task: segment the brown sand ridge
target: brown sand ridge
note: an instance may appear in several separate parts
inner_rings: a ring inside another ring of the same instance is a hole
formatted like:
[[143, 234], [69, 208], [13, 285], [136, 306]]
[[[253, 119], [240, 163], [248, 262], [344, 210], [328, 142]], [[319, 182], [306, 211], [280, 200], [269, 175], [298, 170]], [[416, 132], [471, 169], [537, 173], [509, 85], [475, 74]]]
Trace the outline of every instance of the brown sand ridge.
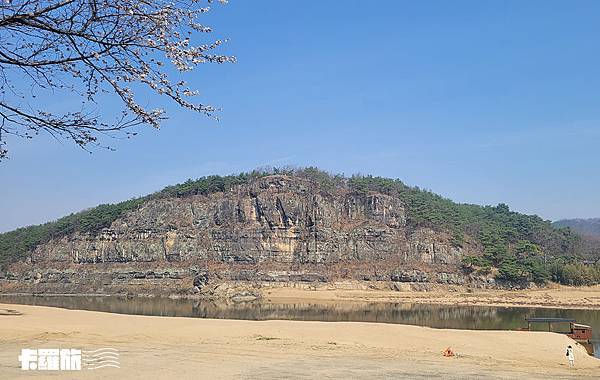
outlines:
[[[0, 309], [16, 310], [23, 315], [0, 315], [0, 378], [13, 379], [30, 378], [178, 378], [243, 378], [252, 379], [275, 378], [457, 378], [541, 379], [598, 378], [600, 374], [600, 360], [588, 356], [583, 348], [565, 336], [545, 332], [487, 331], [448, 330], [392, 324], [363, 323], [279, 321], [250, 321], [138, 316], [42, 307], [0, 304]], [[70, 373], [22, 372], [17, 358], [22, 348], [79, 348], [90, 350], [112, 346], [120, 351], [120, 369], [108, 368]], [[570, 344], [575, 346], [576, 368], [566, 367], [565, 348]], [[442, 357], [442, 350], [452, 347], [455, 357]]]
[[532, 289], [511, 290], [491, 289], [468, 289], [459, 286], [453, 287], [442, 286], [434, 287], [428, 291], [414, 291], [409, 289], [398, 291], [385, 290], [382, 286], [375, 288], [372, 284], [368, 288], [364, 282], [355, 282], [349, 281], [315, 286], [304, 286], [298, 283], [293, 286], [268, 286], [261, 289], [262, 296], [272, 302], [289, 302], [295, 300], [302, 300], [348, 302], [397, 302], [417, 304], [426, 304], [476, 306], [500, 306], [531, 307], [564, 308], [600, 310], [600, 285], [590, 286], [574, 287], [551, 284], [547, 287]]

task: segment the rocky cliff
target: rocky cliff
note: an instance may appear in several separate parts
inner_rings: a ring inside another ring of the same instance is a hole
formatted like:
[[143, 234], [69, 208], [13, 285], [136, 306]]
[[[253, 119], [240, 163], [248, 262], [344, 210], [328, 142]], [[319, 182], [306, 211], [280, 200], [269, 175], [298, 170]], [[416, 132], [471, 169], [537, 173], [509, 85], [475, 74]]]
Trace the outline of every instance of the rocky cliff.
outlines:
[[[467, 282], [483, 286], [493, 283], [492, 276], [476, 276], [478, 270], [466, 275], [463, 264], [491, 259], [483, 253], [510, 243], [501, 233], [515, 240], [525, 238], [539, 243], [546, 252], [551, 252], [553, 246], [567, 247], [569, 238], [564, 231], [557, 233], [541, 219], [512, 212], [504, 204], [496, 207], [455, 204], [431, 193], [407, 187], [397, 180], [370, 178], [365, 188], [363, 180], [325, 178], [289, 173], [285, 175], [269, 175], [217, 177], [219, 185], [211, 187], [213, 177], [168, 188], [153, 195], [113, 206], [106, 205], [47, 224], [0, 235], [0, 250], [10, 250], [17, 259], [0, 272], [0, 292], [197, 294], [205, 292], [208, 284], [242, 281], [251, 283], [330, 282], [344, 279], [382, 282], [415, 284], [440, 283], [461, 284]], [[222, 178], [231, 179], [225, 186]]]
[[234, 187], [230, 191], [184, 197], [161, 198], [148, 201], [114, 221], [111, 226], [96, 233], [77, 232], [52, 240], [35, 248], [24, 263], [15, 264], [3, 275], [5, 281], [21, 279], [3, 287], [12, 290], [95, 291], [127, 290], [127, 285], [153, 288], [167, 280], [170, 291], [177, 292], [194, 289], [193, 278], [204, 272], [211, 278], [257, 281], [326, 281], [344, 278], [425, 282], [443, 272], [442, 281], [463, 281], [459, 276], [446, 274], [458, 272], [461, 255], [479, 249], [476, 244], [466, 243], [459, 247], [451, 243], [450, 234], [428, 228], [412, 228], [407, 225], [405, 205], [400, 199], [376, 192], [357, 192], [347, 188], [325, 191], [310, 180], [287, 176], [271, 175]]
[[206, 260], [219, 262], [252, 264], [269, 263], [291, 266], [295, 264], [322, 264], [357, 261], [377, 262], [387, 260], [428, 264], [448, 264], [457, 265], [463, 248], [452, 246], [447, 235], [428, 229], [412, 229], [407, 227], [404, 206], [400, 200], [378, 193], [361, 194], [345, 191], [329, 193], [320, 191], [312, 182], [281, 176], [269, 176], [248, 185], [242, 185], [229, 192], [201, 196], [161, 199], [148, 202], [114, 222], [111, 227], [98, 234], [72, 234], [39, 247], [32, 253], [32, 260], [37, 263], [54, 263], [61, 262], [83, 264], [114, 262], [183, 262]]

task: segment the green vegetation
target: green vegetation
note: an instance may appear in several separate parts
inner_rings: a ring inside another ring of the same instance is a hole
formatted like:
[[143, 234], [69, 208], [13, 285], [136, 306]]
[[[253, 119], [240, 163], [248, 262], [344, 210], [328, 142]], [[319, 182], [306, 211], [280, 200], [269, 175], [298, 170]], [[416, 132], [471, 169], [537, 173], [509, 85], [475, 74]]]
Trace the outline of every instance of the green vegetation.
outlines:
[[401, 198], [406, 207], [408, 224], [412, 227], [426, 227], [450, 233], [452, 245], [462, 247], [467, 243], [481, 245], [484, 254], [476, 256], [465, 256], [463, 264], [465, 270], [486, 273], [494, 272], [497, 279], [516, 283], [528, 281], [541, 282], [551, 280], [569, 284], [599, 283], [598, 268], [578, 264], [577, 250], [580, 239], [567, 228], [554, 228], [550, 222], [533, 215], [526, 215], [510, 211], [508, 205], [484, 206], [457, 203], [426, 190], [408, 186], [399, 180], [379, 177], [355, 175], [349, 178], [338, 175], [331, 175], [316, 168], [285, 169], [268, 169], [226, 176], [209, 176], [168, 187], [151, 195], [115, 204], [102, 205], [41, 225], [22, 228], [0, 235], [0, 268], [21, 258], [37, 246], [51, 240], [74, 232], [93, 233], [108, 227], [119, 217], [152, 199], [168, 197], [183, 197], [229, 191], [236, 186], [273, 174], [290, 175], [310, 180], [316, 184], [321, 191], [330, 191], [341, 188], [363, 193], [378, 192]]
[[588, 219], [566, 219], [557, 221], [553, 223], [554, 226], [559, 227], [568, 227], [572, 230], [581, 234], [585, 236], [600, 238], [600, 218], [592, 218]]
[[578, 262], [568, 263], [558, 261], [550, 265], [549, 269], [552, 281], [553, 281], [568, 285], [575, 285], [579, 286], [584, 285], [592, 285], [600, 283], [600, 264], [590, 265], [586, 265]]
[[265, 172], [253, 172], [251, 173], [242, 173], [238, 175], [220, 176], [215, 175], [211, 176], [203, 177], [197, 180], [189, 180], [181, 184], [167, 187], [153, 196], [161, 197], [183, 197], [195, 195], [205, 195], [213, 193], [230, 191], [233, 187], [242, 184], [247, 183], [253, 179], [266, 175]]
[[[494, 276], [499, 280], [520, 283], [530, 281], [541, 283], [551, 279], [549, 263], [562, 263], [575, 260], [579, 238], [566, 228], [554, 228], [550, 222], [533, 215], [526, 215], [510, 211], [508, 205], [484, 206], [457, 203], [426, 190], [407, 186], [400, 181], [386, 178], [367, 176], [352, 176], [348, 182], [350, 187], [359, 192], [375, 191], [399, 197], [406, 204], [408, 223], [416, 227], [429, 227], [433, 229], [450, 231], [452, 235], [452, 245], [463, 246], [466, 235], [475, 238], [477, 243], [483, 247], [483, 256], [465, 256], [463, 264], [465, 270], [489, 273], [496, 267], [498, 273]], [[562, 276], [558, 281], [568, 281]]]
[[109, 227], [112, 222], [128, 211], [136, 209], [141, 204], [145, 201], [145, 198], [138, 198], [115, 204], [104, 204], [88, 210], [73, 214], [45, 224], [20, 228], [14, 231], [8, 232], [0, 235], [0, 269], [15, 261], [26, 256], [27, 252], [31, 251], [37, 246], [46, 242], [54, 238], [58, 238], [74, 232], [97, 232], [105, 228]]

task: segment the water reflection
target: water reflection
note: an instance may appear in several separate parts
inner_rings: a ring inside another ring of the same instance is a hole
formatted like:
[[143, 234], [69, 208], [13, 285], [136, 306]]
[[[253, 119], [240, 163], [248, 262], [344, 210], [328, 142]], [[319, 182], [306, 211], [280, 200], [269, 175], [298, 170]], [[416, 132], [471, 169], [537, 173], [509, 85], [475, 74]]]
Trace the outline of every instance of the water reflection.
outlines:
[[189, 300], [176, 300], [165, 298], [86, 297], [46, 296], [0, 296], [0, 302], [61, 307], [71, 309], [91, 310], [127, 314], [228, 319], [262, 320], [277, 319], [317, 321], [350, 321], [396, 323], [419, 325], [439, 328], [508, 330], [526, 326], [525, 317], [569, 317], [593, 327], [596, 356], [600, 357], [600, 311], [588, 310], [505, 307], [464, 306], [453, 306], [395, 303], [355, 303], [351, 302], [329, 303], [271, 303], [263, 302], [235, 303]]

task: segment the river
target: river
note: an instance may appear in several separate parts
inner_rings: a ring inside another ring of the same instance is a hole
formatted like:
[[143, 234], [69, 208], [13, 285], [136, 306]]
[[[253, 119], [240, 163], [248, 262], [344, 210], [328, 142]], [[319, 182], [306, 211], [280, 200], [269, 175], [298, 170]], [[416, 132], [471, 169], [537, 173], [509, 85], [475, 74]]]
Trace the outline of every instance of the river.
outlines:
[[[425, 304], [341, 302], [313, 302], [275, 303], [258, 301], [237, 303], [161, 298], [139, 298], [87, 296], [16, 296], [0, 295], [0, 302], [5, 303], [50, 306], [72, 309], [99, 311], [126, 314], [174, 317], [189, 317], [223, 319], [266, 320], [280, 319], [316, 321], [346, 321], [392, 323], [398, 323], [443, 328], [482, 330], [514, 330], [527, 325], [525, 319], [529, 317], [557, 317], [574, 318], [580, 323], [589, 325], [593, 327], [595, 355], [600, 358], [600, 310], [506, 307], [429, 305]], [[547, 327], [540, 325], [539, 330]]]

